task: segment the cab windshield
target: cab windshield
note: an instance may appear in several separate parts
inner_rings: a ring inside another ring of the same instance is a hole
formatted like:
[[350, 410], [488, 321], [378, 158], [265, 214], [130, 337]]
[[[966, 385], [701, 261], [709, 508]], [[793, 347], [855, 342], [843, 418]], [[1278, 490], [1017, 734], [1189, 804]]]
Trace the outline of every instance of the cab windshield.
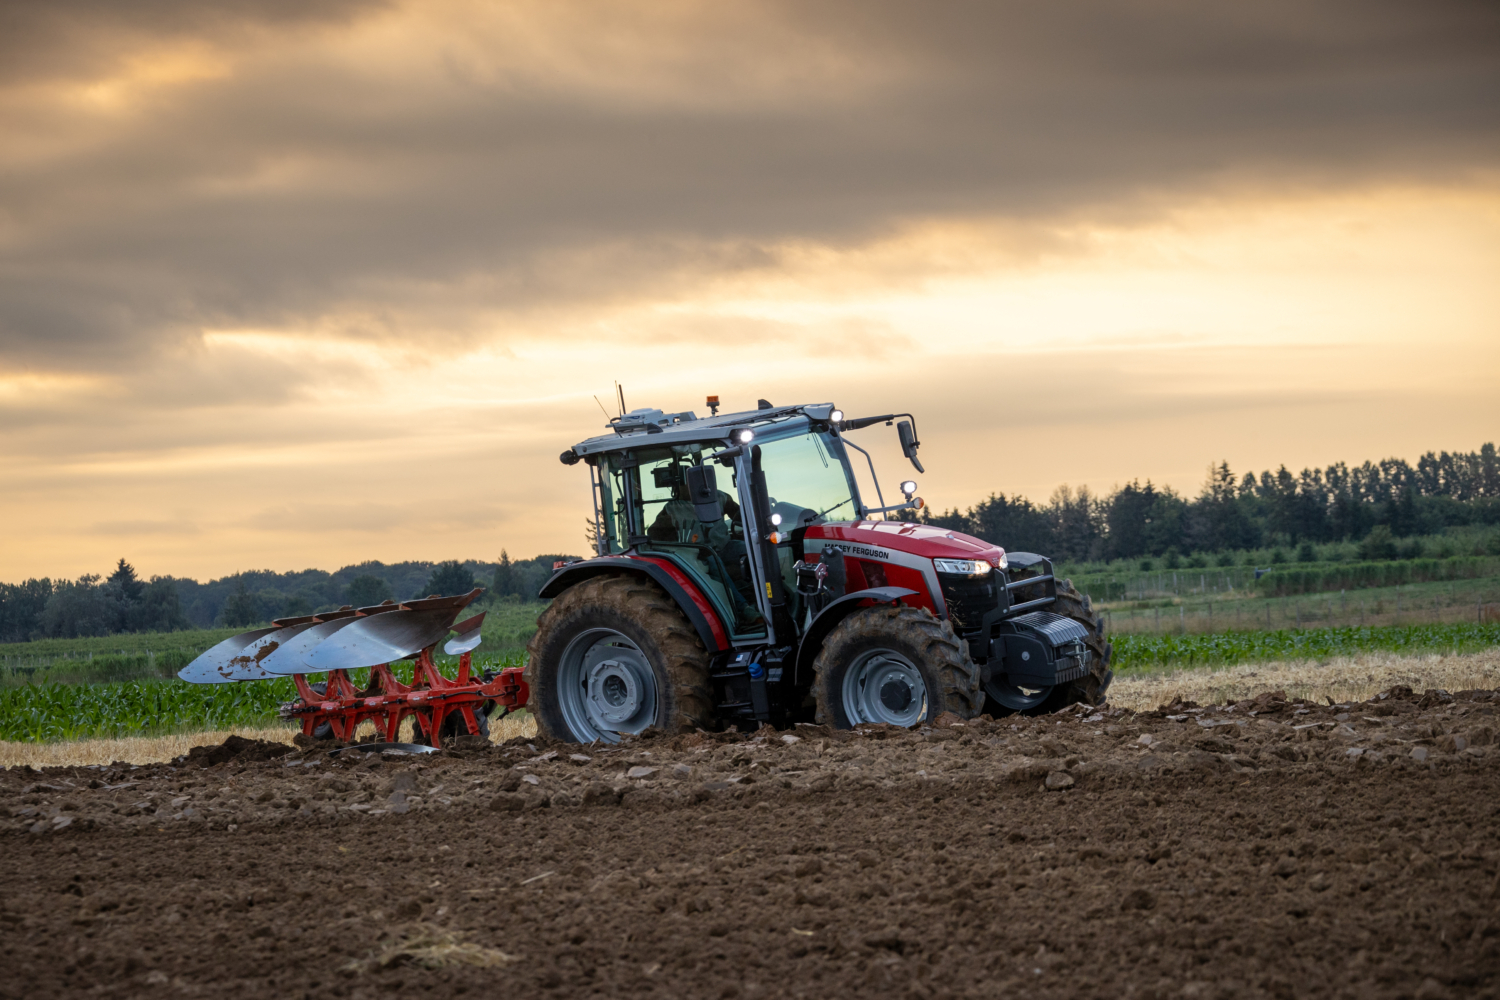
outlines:
[[761, 466], [766, 478], [772, 514], [780, 514], [782, 531], [822, 521], [855, 520], [859, 514], [854, 485], [840, 456], [843, 451], [829, 433], [807, 430], [802, 433], [761, 441]]

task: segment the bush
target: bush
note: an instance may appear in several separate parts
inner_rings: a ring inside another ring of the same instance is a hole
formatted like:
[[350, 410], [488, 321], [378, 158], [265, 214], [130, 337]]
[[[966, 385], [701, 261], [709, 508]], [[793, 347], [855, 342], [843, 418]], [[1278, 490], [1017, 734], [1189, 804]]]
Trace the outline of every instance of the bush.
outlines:
[[1390, 528], [1386, 525], [1378, 525], [1373, 528], [1360, 545], [1360, 555], [1363, 560], [1370, 561], [1390, 560], [1396, 558], [1397, 552], [1396, 545]]
[[425, 595], [452, 596], [465, 594], [474, 589], [475, 581], [473, 572], [456, 559], [437, 564], [428, 580]]
[[1311, 542], [1305, 541], [1298, 547], [1296, 559], [1300, 563], [1310, 563], [1317, 562], [1318, 558], [1316, 550]]

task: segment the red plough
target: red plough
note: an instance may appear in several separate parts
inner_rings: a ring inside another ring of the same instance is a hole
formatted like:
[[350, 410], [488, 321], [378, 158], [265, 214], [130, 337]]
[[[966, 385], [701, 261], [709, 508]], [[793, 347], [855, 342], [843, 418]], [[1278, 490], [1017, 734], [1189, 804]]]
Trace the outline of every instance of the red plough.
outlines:
[[344, 669], [328, 673], [325, 693], [317, 692], [303, 674], [294, 676], [300, 700], [282, 708], [283, 717], [299, 719], [303, 733], [312, 736], [325, 724], [331, 728], [333, 738], [351, 743], [360, 724], [369, 719], [386, 741], [397, 742], [402, 721], [409, 716], [415, 718], [417, 740], [436, 747], [447, 716], [458, 714], [468, 734], [481, 732], [477, 713], [498, 704], [508, 712], [525, 706], [530, 696], [520, 668], [510, 668], [473, 678], [470, 652], [461, 653], [458, 676], [450, 681], [439, 672], [427, 648], [417, 654], [412, 685], [401, 684], [387, 664], [371, 667], [369, 687], [359, 691]]
[[[383, 740], [397, 743], [402, 723], [409, 716], [415, 723], [414, 741], [436, 746], [448, 736], [488, 734], [488, 712], [500, 705], [507, 712], [526, 706], [530, 694], [519, 667], [475, 675], [470, 656], [481, 640], [482, 613], [455, 624], [455, 618], [483, 592], [478, 588], [465, 595], [423, 598], [359, 608], [346, 607], [299, 618], [282, 619], [225, 640], [198, 657], [178, 674], [185, 681], [214, 684], [290, 676], [300, 697], [281, 707], [282, 717], [299, 720], [304, 735], [353, 742], [362, 723], [370, 720]], [[458, 676], [451, 680], [442, 675], [433, 659], [435, 649], [451, 632], [457, 635], [442, 645], [445, 652], [459, 658]], [[399, 681], [391, 667], [395, 661], [414, 660], [413, 678], [410, 684]], [[369, 680], [363, 689], [357, 687], [350, 673], [368, 668]], [[307, 675], [323, 673], [327, 680], [313, 684]]]

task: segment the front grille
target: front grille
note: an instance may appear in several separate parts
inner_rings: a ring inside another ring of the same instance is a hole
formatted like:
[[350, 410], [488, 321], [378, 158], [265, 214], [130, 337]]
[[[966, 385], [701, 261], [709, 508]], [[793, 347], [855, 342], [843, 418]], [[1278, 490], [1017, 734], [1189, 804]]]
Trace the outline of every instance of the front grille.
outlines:
[[996, 580], [998, 575], [993, 573], [982, 576], [965, 576], [939, 573], [939, 580], [950, 618], [956, 631], [977, 630], [982, 624], [983, 617], [997, 606]]

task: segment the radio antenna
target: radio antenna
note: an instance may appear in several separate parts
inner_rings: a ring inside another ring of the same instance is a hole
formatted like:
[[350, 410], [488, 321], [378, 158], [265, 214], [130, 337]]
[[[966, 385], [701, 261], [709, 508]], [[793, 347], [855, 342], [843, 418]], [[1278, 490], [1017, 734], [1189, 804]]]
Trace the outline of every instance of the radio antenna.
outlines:
[[626, 407], [623, 392], [623, 387], [619, 382], [615, 382], [617, 393], [620, 415], [623, 417], [626, 413]]
[[601, 401], [599, 401], [595, 393], [592, 397], [601, 410], [607, 421], [611, 420], [609, 419], [607, 411], [603, 406]]

